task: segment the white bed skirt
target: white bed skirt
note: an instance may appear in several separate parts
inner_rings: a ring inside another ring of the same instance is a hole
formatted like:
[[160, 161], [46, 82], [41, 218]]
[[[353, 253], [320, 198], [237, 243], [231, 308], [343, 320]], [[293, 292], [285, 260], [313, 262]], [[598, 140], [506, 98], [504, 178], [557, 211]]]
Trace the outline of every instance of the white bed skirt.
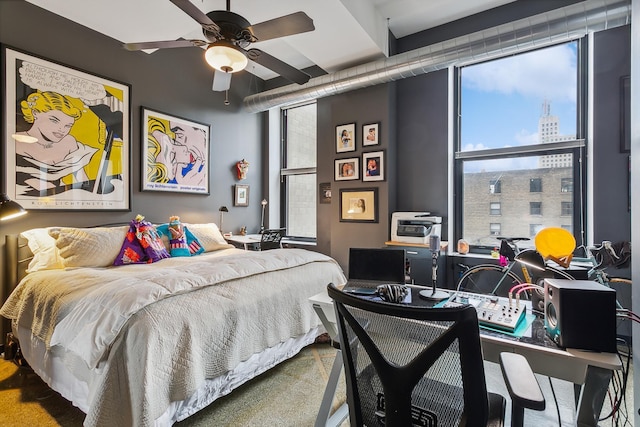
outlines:
[[[208, 380], [189, 398], [183, 401], [172, 402], [163, 414], [155, 421], [155, 425], [159, 427], [169, 426], [190, 416], [210, 404], [217, 399], [228, 394], [242, 384], [266, 371], [281, 362], [294, 356], [304, 347], [314, 342], [315, 338], [324, 331], [321, 327], [316, 327], [303, 336], [289, 339], [252, 356], [232, 370], [221, 376]], [[13, 330], [19, 340], [22, 353], [35, 373], [39, 375], [48, 386], [58, 392], [75, 406], [86, 413], [88, 409], [90, 392], [89, 383], [73, 375], [59, 356], [47, 351], [43, 342], [32, 335], [28, 329], [17, 327], [14, 323]], [[96, 375], [87, 369], [86, 375]], [[98, 370], [102, 371], [106, 367], [101, 365]]]

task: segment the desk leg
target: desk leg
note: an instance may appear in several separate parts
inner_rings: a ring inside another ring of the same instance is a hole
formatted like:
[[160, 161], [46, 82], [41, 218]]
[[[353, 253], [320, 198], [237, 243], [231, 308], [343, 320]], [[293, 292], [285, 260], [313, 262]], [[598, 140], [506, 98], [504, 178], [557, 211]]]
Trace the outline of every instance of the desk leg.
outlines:
[[346, 419], [348, 415], [348, 407], [346, 403], [340, 406], [332, 416], [329, 416], [331, 410], [343, 364], [342, 356], [340, 350], [337, 350], [334, 362], [323, 397], [319, 412], [315, 423], [315, 427], [323, 427], [327, 426], [336, 427], [343, 423]]
[[585, 426], [597, 426], [603, 404], [612, 376], [611, 370], [593, 366], [588, 366], [586, 377], [580, 396], [577, 411], [577, 425], [581, 427]]

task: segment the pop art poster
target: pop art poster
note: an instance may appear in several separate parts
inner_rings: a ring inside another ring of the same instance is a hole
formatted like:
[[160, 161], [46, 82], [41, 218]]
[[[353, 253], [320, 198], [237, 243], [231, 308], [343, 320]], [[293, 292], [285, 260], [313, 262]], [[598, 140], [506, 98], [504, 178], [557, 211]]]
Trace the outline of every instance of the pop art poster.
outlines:
[[5, 155], [6, 190], [9, 196], [28, 210], [130, 210], [130, 86], [68, 67], [5, 47], [5, 94], [6, 98], [5, 135], [6, 146]]

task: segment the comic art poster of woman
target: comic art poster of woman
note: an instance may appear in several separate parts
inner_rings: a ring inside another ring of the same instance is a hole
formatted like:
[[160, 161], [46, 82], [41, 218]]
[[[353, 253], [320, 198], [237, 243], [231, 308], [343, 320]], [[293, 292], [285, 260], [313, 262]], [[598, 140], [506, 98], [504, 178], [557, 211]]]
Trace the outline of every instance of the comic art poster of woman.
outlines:
[[143, 190], [158, 191], [172, 191], [205, 194], [209, 194], [209, 139], [210, 129], [208, 125], [176, 117], [163, 113], [143, 108], [143, 119], [147, 132], [147, 142], [143, 155], [146, 160], [143, 184]]
[[8, 121], [6, 132], [7, 149], [6, 164], [7, 193], [27, 209], [94, 210], [128, 210], [130, 188], [129, 165], [129, 90], [128, 86], [6, 48], [7, 116], [16, 118]]

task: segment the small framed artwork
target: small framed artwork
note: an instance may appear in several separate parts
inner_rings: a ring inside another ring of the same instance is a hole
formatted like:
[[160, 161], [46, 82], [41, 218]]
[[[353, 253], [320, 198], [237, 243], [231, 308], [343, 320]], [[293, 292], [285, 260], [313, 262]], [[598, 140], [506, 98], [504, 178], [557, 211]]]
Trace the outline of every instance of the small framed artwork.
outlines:
[[356, 151], [355, 136], [355, 123], [348, 124], [340, 125], [336, 127], [336, 153]]
[[331, 202], [331, 183], [320, 183], [319, 186], [319, 203], [322, 204], [330, 204]]
[[379, 136], [379, 123], [373, 123], [369, 124], [363, 125], [362, 132], [362, 145], [365, 146], [377, 145], [380, 143]]
[[340, 222], [361, 222], [378, 223], [378, 188], [363, 188], [361, 189], [340, 189]]
[[245, 185], [236, 184], [234, 187], [234, 206], [245, 207], [249, 205], [249, 185]]
[[359, 157], [353, 157], [355, 158], [337, 159], [335, 161], [335, 181], [355, 180], [359, 179]]
[[378, 151], [372, 152], [363, 153], [363, 181], [382, 181], [385, 179], [384, 162], [384, 151]]

